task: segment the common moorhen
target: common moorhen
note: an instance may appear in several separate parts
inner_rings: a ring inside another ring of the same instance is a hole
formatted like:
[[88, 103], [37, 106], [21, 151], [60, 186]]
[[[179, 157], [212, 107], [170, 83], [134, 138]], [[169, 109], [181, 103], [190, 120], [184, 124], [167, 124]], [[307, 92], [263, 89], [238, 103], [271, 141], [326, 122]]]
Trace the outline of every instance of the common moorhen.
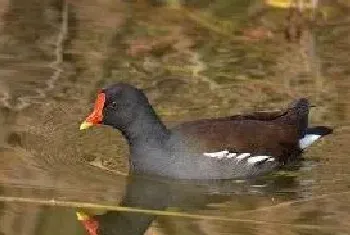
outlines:
[[291, 103], [284, 112], [257, 112], [247, 115], [238, 115], [213, 119], [207, 119], [185, 122], [170, 129], [164, 125], [153, 109], [143, 91], [127, 84], [118, 83], [101, 90], [98, 94], [93, 111], [81, 125], [79, 129], [85, 129], [98, 124], [108, 125], [120, 130], [129, 143], [130, 151], [130, 173], [139, 174], [156, 175], [179, 179], [221, 179], [244, 178], [260, 175], [271, 171], [283, 165], [288, 161], [297, 159], [303, 150], [316, 140], [325, 135], [331, 133], [331, 129], [322, 126], [313, 128], [308, 128], [309, 101], [305, 98], [300, 98]]

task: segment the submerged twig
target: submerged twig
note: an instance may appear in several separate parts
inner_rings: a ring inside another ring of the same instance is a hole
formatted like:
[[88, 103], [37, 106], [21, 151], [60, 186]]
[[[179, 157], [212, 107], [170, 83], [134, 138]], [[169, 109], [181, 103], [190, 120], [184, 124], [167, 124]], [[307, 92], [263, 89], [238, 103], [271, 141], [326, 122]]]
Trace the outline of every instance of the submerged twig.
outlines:
[[291, 206], [294, 204], [308, 202], [326, 198], [332, 196], [342, 195], [345, 194], [350, 194], [350, 191], [345, 191], [347, 192], [339, 192], [324, 194], [321, 195], [308, 198], [301, 199], [299, 200], [295, 200], [284, 202], [282, 202], [276, 205], [272, 206], [262, 207], [257, 209], [244, 211], [235, 213], [235, 215], [239, 215], [240, 216], [246, 214], [259, 212], [268, 211], [279, 208]]
[[[26, 197], [20, 197], [0, 196], [0, 201], [4, 202], [27, 203], [31, 203], [49, 206], [56, 206], [77, 208], [86, 209], [96, 209], [101, 210], [116, 211], [129, 212], [150, 214], [154, 215], [163, 216], [169, 216], [201, 220], [213, 220], [225, 222], [237, 222], [268, 225], [271, 224], [290, 227], [294, 227], [308, 229], [320, 229], [339, 230], [343, 230], [337, 226], [315, 225], [296, 223], [296, 224], [275, 222], [260, 220], [247, 219], [229, 218], [221, 216], [204, 215], [194, 214], [190, 214], [182, 212], [173, 211], [153, 210], [143, 209], [139, 208], [129, 207], [110, 205], [103, 205], [95, 203], [85, 202], [69, 201], [65, 201], [55, 200], [54, 198], [50, 200], [46, 199], [41, 199]], [[295, 201], [278, 204], [281, 206], [287, 206], [297, 202], [303, 202], [309, 200], [302, 200], [298, 201]], [[350, 192], [346, 192], [329, 194], [322, 195], [318, 197], [312, 198], [323, 198], [328, 196], [337, 194], [337, 195], [350, 193]], [[237, 215], [241, 215], [243, 213], [237, 213]]]

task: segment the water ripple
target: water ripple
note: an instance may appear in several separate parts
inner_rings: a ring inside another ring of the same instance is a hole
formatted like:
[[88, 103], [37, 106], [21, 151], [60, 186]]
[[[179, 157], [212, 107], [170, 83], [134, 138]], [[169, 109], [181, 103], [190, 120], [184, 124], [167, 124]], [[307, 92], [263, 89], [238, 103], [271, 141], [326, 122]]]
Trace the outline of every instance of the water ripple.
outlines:
[[63, 6], [62, 15], [61, 26], [58, 33], [57, 37], [57, 41], [55, 43], [55, 60], [50, 63], [49, 66], [53, 71], [52, 75], [45, 82], [46, 87], [42, 88], [38, 88], [34, 89], [36, 95], [30, 96], [22, 96], [17, 98], [15, 103], [13, 105], [11, 101], [12, 98], [9, 92], [3, 92], [0, 96], [0, 105], [8, 108], [15, 111], [20, 111], [28, 107], [32, 104], [37, 103], [42, 99], [46, 97], [47, 92], [51, 91], [54, 87], [56, 82], [60, 78], [63, 71], [62, 69], [63, 59], [64, 46], [64, 42], [67, 36], [68, 30], [68, 4], [66, 1]]

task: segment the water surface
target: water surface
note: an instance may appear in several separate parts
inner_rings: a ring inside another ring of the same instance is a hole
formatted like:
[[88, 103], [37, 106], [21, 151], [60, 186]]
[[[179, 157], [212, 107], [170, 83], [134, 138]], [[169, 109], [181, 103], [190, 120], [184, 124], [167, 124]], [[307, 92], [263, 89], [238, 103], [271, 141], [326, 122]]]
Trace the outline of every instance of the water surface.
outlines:
[[[125, 217], [136, 223], [132, 235], [147, 229], [146, 234], [348, 234], [350, 229], [350, 172], [348, 143], [350, 135], [349, 51], [350, 47], [349, 6], [347, 1], [313, 1], [316, 5], [302, 1], [301, 12], [276, 3], [281, 1], [227, 1], [186, 1], [183, 5], [174, 0], [163, 4], [159, 1], [119, 1], [1, 0], [0, 5], [0, 176], [0, 234], [86, 234], [75, 216], [76, 207], [82, 207], [89, 212], [102, 214], [107, 210], [120, 209], [114, 221], [121, 224], [120, 235], [131, 231], [120, 218]], [[127, 82], [144, 89], [159, 115], [169, 125], [185, 120], [223, 116], [255, 110], [280, 108], [296, 97], [306, 96], [316, 107], [311, 110], [310, 120], [313, 125], [327, 125], [335, 128], [334, 134], [312, 146], [304, 155], [305, 160], [297, 169], [282, 171], [254, 182], [230, 182], [201, 184], [194, 182], [166, 182], [146, 179], [136, 180], [128, 177], [128, 155], [126, 143], [118, 132], [102, 127], [84, 133], [78, 130], [79, 124], [89, 111], [98, 88], [118, 81]], [[135, 208], [144, 209], [142, 213], [126, 212]]]

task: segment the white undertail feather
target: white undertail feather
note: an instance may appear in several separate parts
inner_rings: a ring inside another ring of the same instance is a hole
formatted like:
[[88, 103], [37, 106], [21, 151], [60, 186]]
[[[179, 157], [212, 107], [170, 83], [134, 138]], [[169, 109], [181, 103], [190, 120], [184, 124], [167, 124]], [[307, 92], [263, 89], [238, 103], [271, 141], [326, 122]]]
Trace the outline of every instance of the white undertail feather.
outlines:
[[322, 135], [316, 134], [307, 134], [301, 139], [299, 139], [299, 147], [302, 149], [304, 149], [308, 147], [317, 140], [322, 137]]

